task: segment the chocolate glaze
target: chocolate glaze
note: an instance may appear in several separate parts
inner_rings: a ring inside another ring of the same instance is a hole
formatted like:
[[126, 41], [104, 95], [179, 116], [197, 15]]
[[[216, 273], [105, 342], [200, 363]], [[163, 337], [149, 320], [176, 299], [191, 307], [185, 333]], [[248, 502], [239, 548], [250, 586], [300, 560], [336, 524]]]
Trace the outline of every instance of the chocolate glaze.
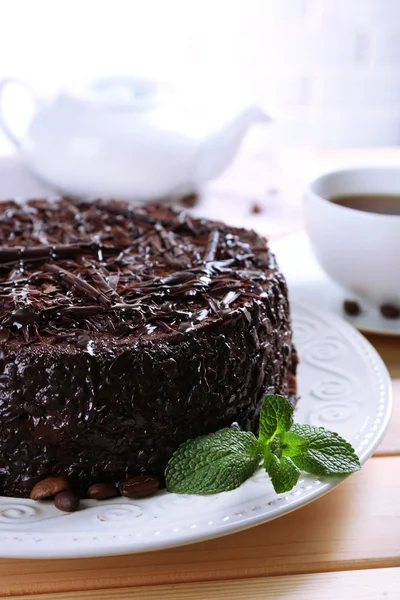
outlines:
[[254, 232], [232, 228], [223, 224], [189, 217], [168, 207], [155, 205], [134, 209], [125, 203], [96, 201], [91, 204], [64, 198], [55, 202], [35, 199], [22, 206], [12, 201], [0, 204], [0, 494], [25, 497], [39, 480], [48, 476], [67, 475], [82, 494], [91, 483], [106, 482], [116, 483], [123, 478], [144, 474], [161, 476], [170, 455], [182, 441], [236, 422], [255, 432], [261, 400], [266, 391], [295, 396], [296, 355], [293, 349], [286, 284], [264, 239]]

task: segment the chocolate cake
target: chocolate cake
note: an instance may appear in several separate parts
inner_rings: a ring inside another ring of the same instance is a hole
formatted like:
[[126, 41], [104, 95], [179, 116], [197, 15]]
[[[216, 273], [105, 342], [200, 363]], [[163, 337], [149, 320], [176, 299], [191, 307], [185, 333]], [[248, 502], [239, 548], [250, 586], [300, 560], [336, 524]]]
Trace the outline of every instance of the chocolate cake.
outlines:
[[168, 459], [182, 441], [235, 423], [256, 432], [260, 404], [265, 392], [295, 396], [296, 355], [293, 346], [286, 284], [264, 239], [252, 231], [229, 227], [221, 223], [192, 218], [165, 206], [152, 205], [135, 209], [121, 202], [82, 202], [65, 198], [57, 201], [33, 200], [24, 205], [11, 201], [0, 205], [0, 495], [26, 497], [36, 482], [52, 475], [66, 475], [82, 495], [93, 482], [116, 482], [128, 476], [147, 474], [162, 477]]

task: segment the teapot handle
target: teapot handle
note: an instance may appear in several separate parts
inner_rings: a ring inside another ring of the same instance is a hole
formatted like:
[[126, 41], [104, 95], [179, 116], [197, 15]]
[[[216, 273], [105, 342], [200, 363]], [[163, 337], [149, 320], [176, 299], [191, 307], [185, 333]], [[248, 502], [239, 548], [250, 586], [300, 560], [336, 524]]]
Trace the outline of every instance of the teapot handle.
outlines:
[[33, 99], [36, 106], [38, 102], [37, 97], [29, 86], [22, 80], [15, 78], [7, 78], [0, 81], [0, 127], [3, 131], [9, 140], [19, 149], [21, 145], [21, 140], [12, 130], [7, 124], [6, 121], [3, 108], [3, 100], [5, 91], [8, 85], [15, 85], [24, 88], [29, 94]]

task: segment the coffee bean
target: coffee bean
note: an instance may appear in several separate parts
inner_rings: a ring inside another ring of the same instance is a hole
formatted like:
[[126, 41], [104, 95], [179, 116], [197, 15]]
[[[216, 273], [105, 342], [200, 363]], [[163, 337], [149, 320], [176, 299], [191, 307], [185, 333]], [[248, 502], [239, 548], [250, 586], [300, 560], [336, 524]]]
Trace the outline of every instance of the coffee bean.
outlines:
[[52, 497], [59, 493], [64, 491], [70, 489], [70, 483], [66, 477], [59, 476], [61, 477], [53, 477], [45, 479], [39, 482], [35, 485], [31, 491], [30, 496], [31, 500], [39, 500]]
[[72, 512], [77, 510], [79, 506], [80, 502], [79, 498], [74, 492], [70, 491], [64, 491], [57, 494], [54, 499], [54, 504], [56, 508], [62, 511], [67, 512]]
[[186, 196], [184, 196], [181, 200], [181, 204], [187, 208], [191, 208], [197, 205], [199, 201], [199, 198], [197, 194], [193, 193]]
[[138, 476], [126, 480], [120, 483], [119, 489], [122, 496], [133, 499], [148, 496], [154, 493], [158, 490], [160, 486], [160, 482], [156, 477], [150, 476]]
[[88, 488], [87, 495], [88, 498], [95, 499], [99, 500], [112, 498], [118, 496], [118, 492], [113, 484], [103, 483], [95, 484]]
[[400, 318], [400, 308], [396, 306], [389, 304], [384, 304], [380, 307], [380, 311], [382, 315], [382, 316], [388, 319], [396, 319]]
[[257, 203], [253, 203], [253, 204], [251, 208], [251, 212], [254, 214], [258, 214], [262, 212], [262, 207]]
[[360, 315], [362, 311], [360, 306], [358, 302], [354, 300], [345, 300], [343, 303], [343, 308], [346, 313], [350, 316], [355, 316]]

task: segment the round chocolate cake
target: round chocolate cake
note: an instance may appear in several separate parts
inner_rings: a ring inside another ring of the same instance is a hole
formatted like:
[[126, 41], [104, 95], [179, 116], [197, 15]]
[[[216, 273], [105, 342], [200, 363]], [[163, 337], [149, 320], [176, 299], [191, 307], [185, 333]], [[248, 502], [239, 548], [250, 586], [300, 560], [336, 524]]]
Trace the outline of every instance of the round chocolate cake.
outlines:
[[82, 202], [66, 199], [56, 201], [34, 200], [22, 205], [12, 201], [0, 203], [0, 495], [26, 497], [38, 481], [52, 475], [65, 475], [82, 495], [93, 482], [116, 482], [128, 476], [147, 474], [161, 477], [172, 453], [183, 441], [237, 422], [241, 427], [256, 431], [260, 406], [264, 393], [281, 393], [295, 398], [296, 355], [293, 346], [286, 284], [264, 239], [254, 232], [229, 227], [221, 223], [195, 219], [164, 206], [153, 205], [135, 209], [121, 202]]

